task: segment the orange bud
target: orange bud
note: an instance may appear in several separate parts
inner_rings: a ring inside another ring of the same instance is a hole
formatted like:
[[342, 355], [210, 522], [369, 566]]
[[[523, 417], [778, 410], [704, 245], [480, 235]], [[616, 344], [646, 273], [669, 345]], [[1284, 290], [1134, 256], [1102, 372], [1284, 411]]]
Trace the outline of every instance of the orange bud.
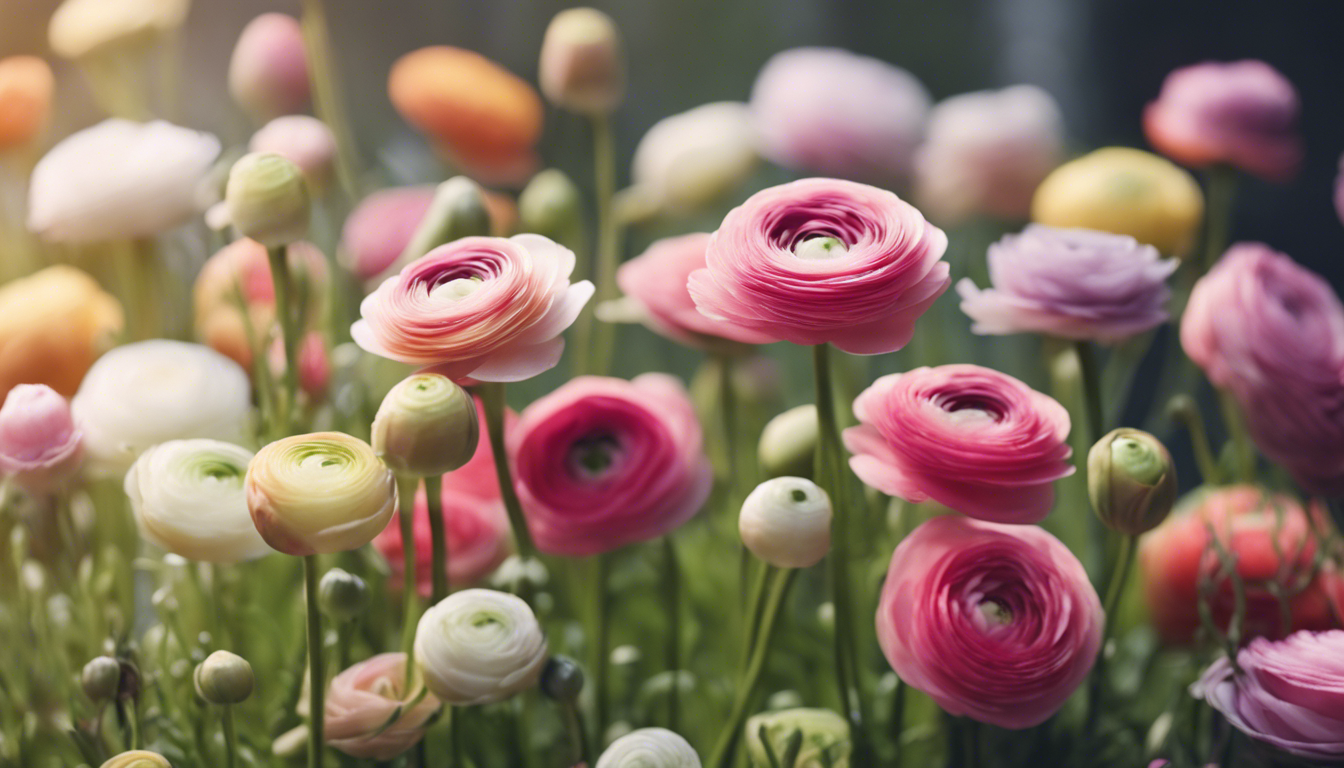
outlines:
[[47, 268], [31, 276], [10, 282], [0, 289], [0, 394], [21, 383], [45, 384], [68, 398], [74, 394], [88, 369], [100, 355], [112, 345], [123, 324], [123, 311], [117, 299], [104, 291], [92, 277], [75, 267], [60, 265]]
[[50, 109], [54, 81], [50, 66], [42, 59], [31, 56], [14, 56], [0, 59], [0, 151], [29, 142], [45, 126]]

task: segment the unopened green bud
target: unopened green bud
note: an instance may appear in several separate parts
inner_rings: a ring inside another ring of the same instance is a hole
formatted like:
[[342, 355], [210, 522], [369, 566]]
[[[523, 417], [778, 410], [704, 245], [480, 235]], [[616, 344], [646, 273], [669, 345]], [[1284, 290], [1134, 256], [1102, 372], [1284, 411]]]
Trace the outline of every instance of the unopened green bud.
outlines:
[[372, 425], [371, 444], [376, 454], [398, 475], [409, 477], [436, 477], [461, 467], [473, 456], [479, 441], [479, 421], [476, 407], [470, 395], [448, 377], [439, 374], [421, 373], [410, 376], [392, 388], [382, 402]]
[[491, 219], [484, 195], [478, 184], [464, 176], [457, 176], [439, 184], [429, 208], [397, 261], [397, 265], [404, 265], [422, 256], [439, 246], [464, 237], [489, 235], [491, 231]]
[[1154, 528], [1166, 518], [1175, 503], [1178, 489], [1174, 464], [1166, 447], [1149, 433], [1122, 427], [1106, 435], [1091, 448], [1088, 458], [1088, 491], [1094, 511], [1107, 527], [1126, 535], [1137, 536]]
[[249, 663], [241, 657], [227, 651], [215, 651], [196, 668], [194, 680], [198, 695], [207, 702], [218, 705], [229, 705], [243, 702], [251, 695], [255, 683], [253, 671]]
[[558, 701], [575, 701], [582, 691], [585, 681], [582, 669], [576, 661], [564, 656], [553, 656], [545, 665], [539, 683], [541, 691], [547, 696]]
[[369, 595], [367, 584], [363, 579], [340, 568], [331, 568], [323, 576], [319, 583], [319, 605], [326, 615], [340, 623], [352, 620], [363, 612], [368, 605]]
[[84, 667], [81, 674], [81, 685], [84, 692], [93, 702], [100, 703], [114, 699], [118, 692], [121, 676], [121, 665], [116, 659], [109, 656], [99, 656], [89, 661]]
[[759, 444], [758, 455], [763, 469], [769, 477], [791, 476], [808, 478], [812, 477], [814, 460], [819, 433], [817, 410], [815, 404], [807, 404], [785, 411], [769, 421], [762, 432]]
[[231, 169], [226, 189], [226, 199], [230, 220], [239, 233], [270, 248], [286, 245], [303, 239], [309, 230], [310, 200], [306, 182], [300, 168], [286, 158], [271, 153], [251, 153], [240, 158]]
[[848, 724], [841, 715], [826, 709], [798, 708], [759, 714], [749, 718], [745, 727], [747, 752], [754, 767], [765, 768], [771, 765], [766, 743], [777, 760], [782, 760], [791, 747], [796, 751], [792, 764], [800, 768], [811, 768], [829, 765], [833, 768], [849, 768], [852, 748]]
[[582, 197], [579, 190], [566, 174], [557, 169], [546, 169], [535, 175], [518, 198], [519, 219], [521, 230], [543, 235], [574, 250], [580, 250], [584, 236], [584, 223]]

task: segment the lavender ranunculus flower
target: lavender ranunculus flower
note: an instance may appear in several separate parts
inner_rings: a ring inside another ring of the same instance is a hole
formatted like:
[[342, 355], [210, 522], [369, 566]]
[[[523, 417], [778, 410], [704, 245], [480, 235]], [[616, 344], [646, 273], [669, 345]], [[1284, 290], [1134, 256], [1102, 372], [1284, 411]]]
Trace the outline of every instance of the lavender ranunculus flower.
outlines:
[[1261, 243], [1240, 243], [1233, 246], [1193, 290], [1181, 323], [1181, 343], [1187, 355], [1203, 369], [1213, 384], [1232, 393], [1242, 406], [1252, 438], [1266, 456], [1287, 469], [1308, 493], [1331, 495], [1344, 494], [1344, 306], [1325, 280]]
[[1278, 71], [1260, 60], [1248, 60], [1226, 63], [1208, 62], [1175, 70], [1165, 80], [1158, 99], [1147, 106], [1144, 115], [1145, 135], [1158, 150], [1176, 161], [1194, 168], [1225, 163], [1268, 180], [1283, 181], [1295, 174], [1303, 156], [1298, 128], [1299, 99], [1293, 85]]
[[991, 288], [979, 289], [970, 278], [963, 278], [957, 285], [962, 310], [975, 321], [972, 329], [976, 334], [995, 335], [1032, 332], [1065, 338], [1113, 343], [1152, 328], [1169, 319], [1165, 306], [1171, 294], [1165, 282], [1179, 264], [1175, 259], [1161, 259], [1157, 249], [1126, 236], [1083, 229], [1061, 229], [1032, 224], [1018, 235], [1007, 235], [988, 249]]
[[805, 47], [787, 50], [773, 56], [762, 68], [754, 84], [750, 104], [764, 157], [792, 169], [886, 185], [904, 180], [910, 172], [914, 152], [921, 138], [931, 99], [919, 81], [909, 72], [879, 60], [836, 48]]
[[1226, 657], [1214, 662], [1191, 688], [1191, 695], [1204, 700], [1244, 734], [1302, 758], [1332, 762], [1344, 759], [1344, 630], [1313, 632], [1302, 630], [1278, 642], [1258, 637], [1237, 653], [1237, 669]]

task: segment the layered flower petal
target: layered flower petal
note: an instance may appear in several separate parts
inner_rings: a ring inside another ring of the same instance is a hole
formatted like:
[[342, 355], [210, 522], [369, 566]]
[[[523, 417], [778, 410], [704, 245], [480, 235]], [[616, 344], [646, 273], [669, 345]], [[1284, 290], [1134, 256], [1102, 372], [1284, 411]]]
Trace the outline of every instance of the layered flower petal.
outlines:
[[461, 706], [488, 704], [504, 700], [536, 684], [547, 659], [548, 645], [539, 623], [527, 603], [514, 595], [485, 589], [468, 589], [453, 594], [427, 610], [418, 623], [414, 645], [414, 657], [430, 692], [446, 703]]
[[46, 493], [71, 477], [79, 470], [83, 456], [83, 435], [74, 422], [68, 401], [46, 385], [17, 385], [8, 393], [0, 410], [0, 472], [14, 480], [31, 493]]
[[325, 702], [324, 722], [325, 740], [331, 746], [352, 757], [385, 761], [400, 755], [420, 741], [442, 704], [430, 693], [408, 708], [416, 692], [405, 690], [407, 655], [403, 653], [383, 653], [358, 663], [336, 675], [330, 683]]

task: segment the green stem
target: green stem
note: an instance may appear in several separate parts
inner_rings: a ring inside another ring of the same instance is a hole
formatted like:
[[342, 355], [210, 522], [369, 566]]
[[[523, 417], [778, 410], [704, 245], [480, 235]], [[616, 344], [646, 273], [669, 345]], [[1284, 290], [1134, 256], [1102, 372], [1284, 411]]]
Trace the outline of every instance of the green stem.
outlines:
[[449, 590], [448, 567], [448, 541], [446, 521], [443, 514], [442, 493], [442, 479], [439, 475], [424, 478], [431, 537], [432, 571], [432, 602], [436, 604], [448, 596]]
[[[615, 276], [619, 262], [620, 234], [619, 223], [615, 215], [614, 204], [616, 171], [615, 148], [610, 117], [606, 115], [593, 117], [594, 162], [596, 205], [597, 214], [596, 287], [594, 306], [598, 303], [616, 298]], [[598, 322], [594, 330], [592, 373], [605, 374], [609, 372], [616, 328], [615, 324]]]
[[411, 691], [415, 666], [410, 662], [418, 618], [419, 608], [417, 557], [415, 548], [414, 515], [415, 506], [414, 502], [419, 479], [411, 477], [399, 477], [399, 529], [402, 537], [403, 573], [403, 625], [400, 650], [406, 657], [403, 691]]
[[306, 629], [309, 663], [309, 741], [308, 768], [321, 768], [324, 764], [324, 723], [325, 673], [323, 661], [323, 638], [320, 612], [318, 602], [319, 565], [318, 554], [303, 556], [305, 578], [306, 620]]
[[1074, 342], [1079, 363], [1083, 389], [1084, 407], [1088, 421], [1087, 427], [1089, 431], [1088, 444], [1096, 443], [1105, 432], [1105, 423], [1102, 412], [1101, 379], [1100, 370], [1096, 357], [1096, 352], [1092, 344], [1083, 340]]
[[497, 479], [518, 548], [518, 555], [525, 560], [536, 556], [536, 552], [512, 478], [504, 436], [504, 420], [506, 405], [505, 384], [485, 381], [478, 389], [483, 405], [490, 443], [493, 453]]
[[1173, 419], [1182, 424], [1189, 434], [1195, 458], [1204, 482], [1211, 485], [1221, 485], [1223, 481], [1222, 474], [1211, 446], [1200, 410], [1192, 398], [1187, 395], [1178, 395], [1169, 404], [1168, 411]]
[[464, 729], [467, 707], [449, 706], [449, 749], [450, 757], [449, 768], [462, 768], [465, 764], [462, 759], [462, 752], [461, 735]]
[[603, 553], [594, 557], [595, 571], [593, 582], [594, 629], [593, 638], [593, 668], [595, 672], [594, 687], [596, 709], [595, 718], [595, 743], [601, 744], [609, 720], [610, 708], [608, 685], [610, 660], [610, 608], [607, 589], [611, 566], [611, 553]]
[[225, 768], [234, 768], [235, 764], [236, 744], [236, 738], [232, 706], [227, 704], [222, 707], [222, 723], [225, 746]]
[[734, 751], [752, 698], [760, 679], [776, 627], [781, 607], [797, 573], [797, 569], [778, 569], [768, 565], [771, 583], [766, 605], [762, 615], [762, 623], [747, 666], [741, 673], [737, 694], [731, 712], [710, 759], [706, 764], [712, 768], [727, 768], [731, 765]]
[[1236, 171], [1229, 166], [1220, 164], [1211, 168], [1207, 176], [1207, 207], [1203, 260], [1201, 273], [1205, 273], [1214, 266], [1226, 249], [1230, 231], [1231, 217], [1235, 199], [1237, 180]]
[[298, 343], [298, 329], [293, 317], [291, 302], [292, 286], [288, 267], [287, 246], [268, 247], [268, 253], [274, 290], [276, 316], [280, 327], [285, 356], [286, 367], [283, 375], [284, 397], [280, 398], [281, 426], [278, 434], [288, 434], [293, 427], [297, 409], [298, 375], [297, 365]]
[[132, 750], [139, 750], [142, 746], [142, 738], [138, 697], [133, 697], [130, 701], [128, 717], [130, 725], [130, 741]]
[[355, 141], [347, 119], [340, 89], [336, 87], [330, 50], [330, 39], [322, 0], [302, 0], [302, 31], [309, 62], [309, 71], [313, 94], [314, 112], [331, 130], [337, 144], [336, 169], [338, 180], [346, 196], [352, 201], [358, 199], [357, 188], [358, 167]]
[[669, 624], [666, 649], [666, 666], [671, 675], [668, 704], [668, 730], [678, 731], [679, 713], [680, 649], [680, 577], [676, 549], [670, 535], [663, 537], [663, 544], [665, 565], [664, 580], [665, 598]]
[[1083, 744], [1090, 744], [1100, 710], [1105, 671], [1107, 648], [1113, 637], [1116, 621], [1116, 614], [1134, 560], [1138, 542], [1138, 536], [1125, 536], [1119, 557], [1114, 567], [1103, 604], [1105, 623], [1101, 647], [1089, 678], [1089, 692]]
[[572, 746], [572, 752], [569, 764], [574, 765], [585, 763], [589, 765], [593, 764], [592, 758], [588, 753], [588, 742], [584, 730], [581, 713], [576, 699], [571, 698], [564, 700], [560, 703], [563, 721]]
[[1256, 458], [1254, 445], [1246, 429], [1238, 404], [1232, 395], [1227, 390], [1219, 390], [1218, 398], [1226, 429], [1232, 444], [1236, 476], [1241, 482], [1254, 482]]

